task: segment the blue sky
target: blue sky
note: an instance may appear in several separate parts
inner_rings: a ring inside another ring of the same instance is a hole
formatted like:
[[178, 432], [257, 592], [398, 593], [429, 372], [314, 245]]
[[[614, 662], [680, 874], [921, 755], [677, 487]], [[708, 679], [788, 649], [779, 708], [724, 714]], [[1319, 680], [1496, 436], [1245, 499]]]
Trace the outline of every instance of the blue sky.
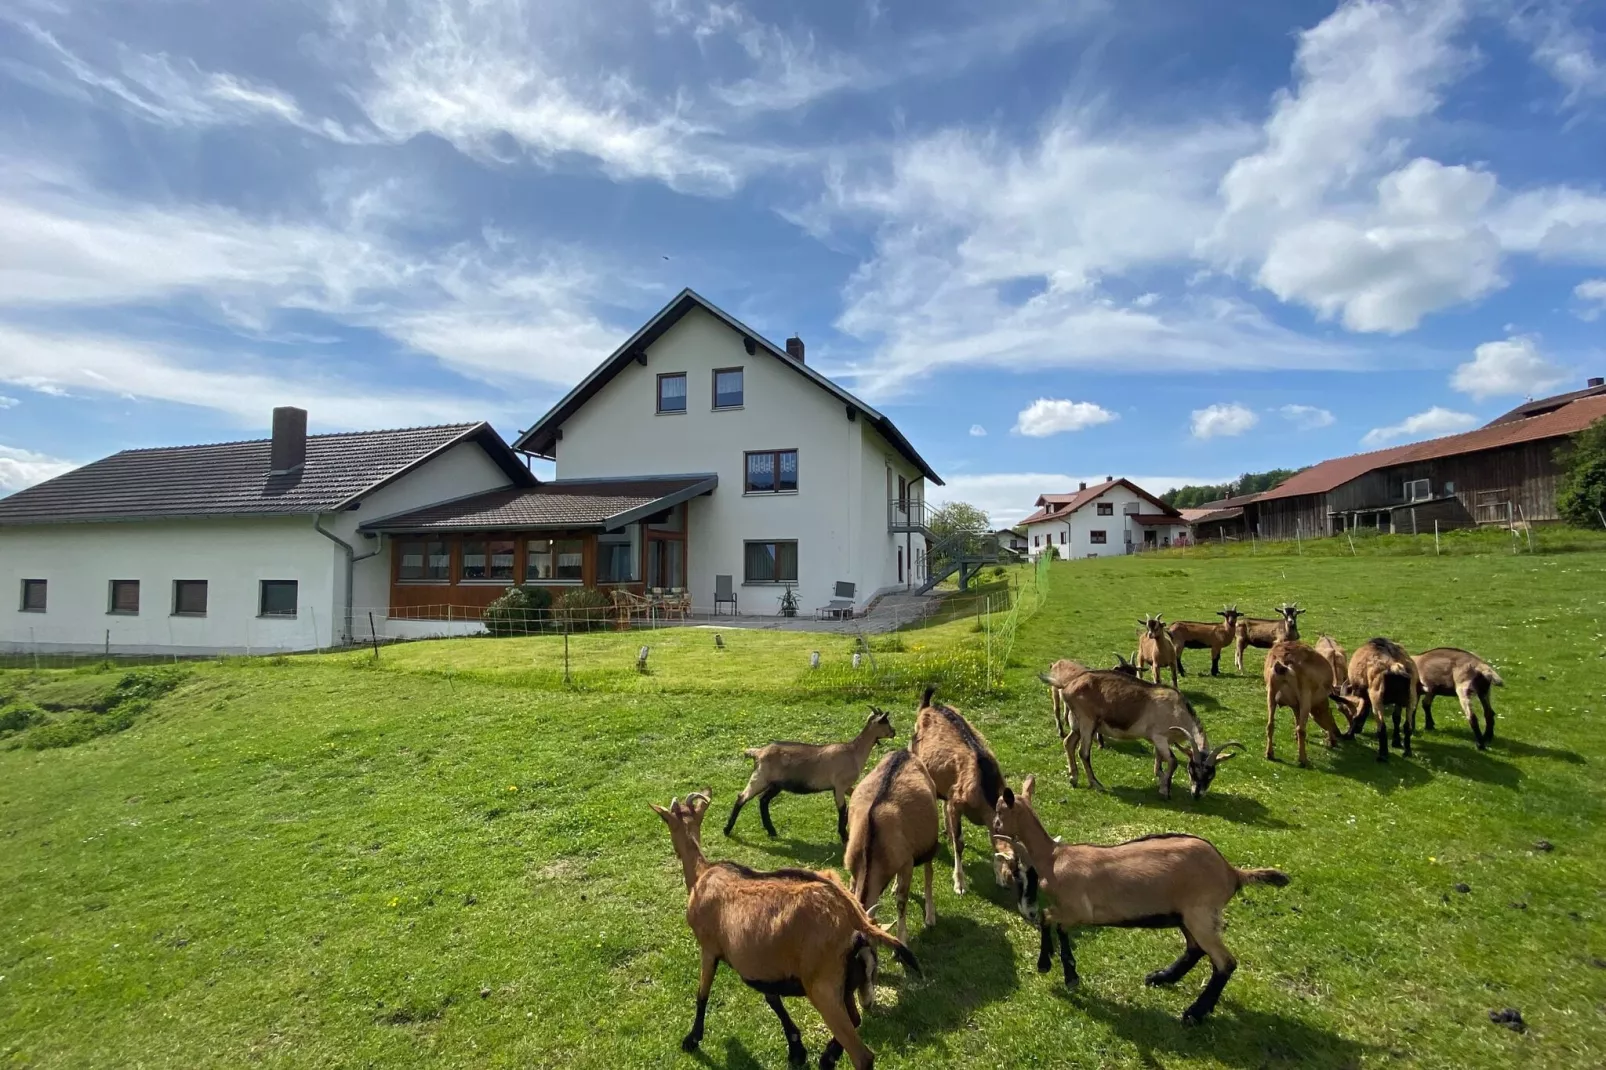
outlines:
[[274, 404], [303, 404], [320, 430], [487, 418], [511, 438], [682, 286], [691, 286], [775, 340], [800, 332], [814, 364], [893, 416], [960, 496], [1010, 520], [1072, 481], [1123, 473], [1159, 490], [1472, 427], [1519, 401], [1606, 372], [1606, 7], [1572, 0], [1375, 0], [1371, 2], [1086, 0], [1036, 6], [953, 2], [758, 3], [470, 0], [0, 0], [0, 492], [121, 448], [259, 435]]

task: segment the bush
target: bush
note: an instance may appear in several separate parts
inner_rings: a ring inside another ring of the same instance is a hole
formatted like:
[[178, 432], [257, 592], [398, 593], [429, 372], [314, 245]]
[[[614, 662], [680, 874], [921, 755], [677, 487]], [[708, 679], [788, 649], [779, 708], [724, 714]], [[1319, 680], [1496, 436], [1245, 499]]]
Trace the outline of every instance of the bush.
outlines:
[[996, 577], [1001, 578], [1005, 576], [1007, 571], [1005, 567], [1001, 565], [993, 566], [992, 575]]
[[549, 611], [553, 602], [550, 591], [543, 587], [514, 586], [487, 606], [482, 615], [482, 621], [493, 636], [522, 635], [541, 630], [550, 616]]
[[1593, 528], [1602, 526], [1601, 514], [1606, 513], [1606, 418], [1601, 418], [1572, 437], [1568, 445], [1557, 451], [1556, 459], [1564, 468], [1557, 492], [1557, 510], [1564, 520], [1578, 527]]
[[1059, 555], [1056, 546], [1051, 543], [1045, 548], [1043, 556], [1046, 556], [1050, 561], [1058, 559]]
[[575, 588], [561, 594], [554, 603], [555, 615], [570, 631], [585, 631], [603, 628], [609, 624], [612, 613], [612, 599], [597, 589]]

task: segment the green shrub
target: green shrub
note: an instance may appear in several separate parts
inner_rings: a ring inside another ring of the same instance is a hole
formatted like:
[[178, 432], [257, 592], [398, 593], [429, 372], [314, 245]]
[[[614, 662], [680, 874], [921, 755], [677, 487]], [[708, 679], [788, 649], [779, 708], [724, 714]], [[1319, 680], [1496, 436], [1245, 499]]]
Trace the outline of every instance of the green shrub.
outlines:
[[45, 719], [42, 711], [30, 705], [18, 704], [0, 706], [0, 735], [20, 731], [37, 722]]
[[609, 596], [598, 590], [587, 588], [575, 588], [565, 592], [557, 598], [554, 604], [557, 619], [571, 631], [586, 631], [604, 628], [610, 623], [612, 615], [612, 601]]
[[495, 636], [521, 635], [543, 630], [551, 615], [549, 611], [553, 603], [550, 591], [543, 587], [525, 586], [514, 586], [487, 606], [482, 615], [482, 620], [491, 634]]

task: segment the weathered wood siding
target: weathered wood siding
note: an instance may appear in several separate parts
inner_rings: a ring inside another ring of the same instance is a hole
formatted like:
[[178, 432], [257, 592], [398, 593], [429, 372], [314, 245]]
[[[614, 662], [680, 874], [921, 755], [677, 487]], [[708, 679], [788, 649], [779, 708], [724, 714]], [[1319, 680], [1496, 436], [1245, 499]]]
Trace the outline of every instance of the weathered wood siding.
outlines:
[[1298, 496], [1255, 503], [1256, 509], [1255, 527], [1260, 538], [1275, 539], [1291, 539], [1297, 537], [1320, 537], [1330, 534], [1326, 494]]

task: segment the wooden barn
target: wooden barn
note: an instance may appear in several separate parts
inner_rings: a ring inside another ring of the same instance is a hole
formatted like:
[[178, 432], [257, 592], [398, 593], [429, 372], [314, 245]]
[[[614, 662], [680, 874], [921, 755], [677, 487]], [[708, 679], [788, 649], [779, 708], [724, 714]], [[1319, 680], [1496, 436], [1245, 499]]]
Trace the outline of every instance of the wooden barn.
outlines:
[[1407, 533], [1464, 526], [1557, 521], [1555, 501], [1559, 471], [1553, 456], [1565, 439], [1606, 415], [1606, 381], [1593, 377], [1582, 390], [1525, 403], [1482, 427], [1465, 433], [1325, 461], [1306, 469], [1244, 505], [1246, 522], [1262, 538], [1322, 537], [1358, 528]]

